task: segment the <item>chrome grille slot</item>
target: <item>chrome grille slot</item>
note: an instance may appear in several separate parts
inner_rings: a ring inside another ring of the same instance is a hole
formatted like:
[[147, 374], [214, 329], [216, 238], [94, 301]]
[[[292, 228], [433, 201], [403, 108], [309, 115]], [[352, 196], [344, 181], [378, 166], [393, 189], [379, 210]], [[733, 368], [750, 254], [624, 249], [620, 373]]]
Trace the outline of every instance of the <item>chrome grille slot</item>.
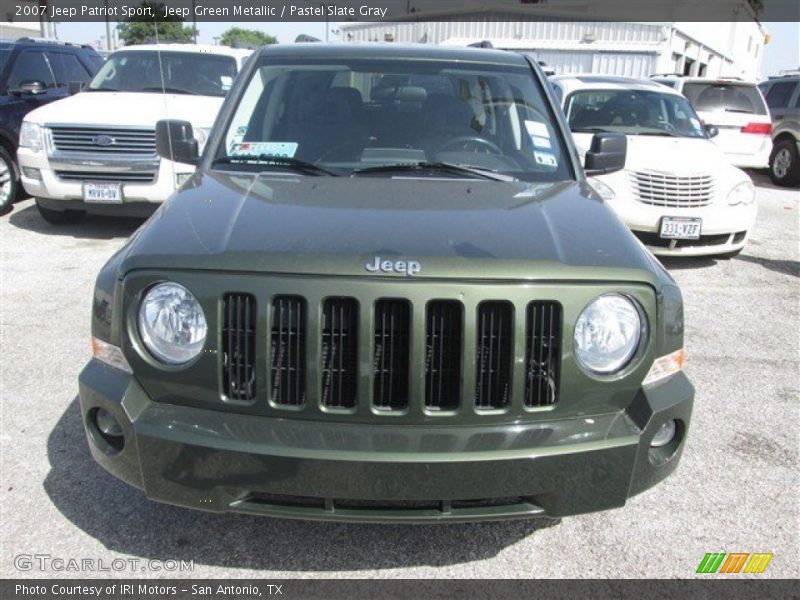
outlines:
[[224, 297], [222, 338], [223, 356], [223, 390], [228, 399], [239, 401], [252, 401], [256, 394], [255, 357], [256, 302], [254, 297], [248, 294], [229, 294]]
[[375, 328], [374, 335], [375, 341], [373, 359], [373, 403], [376, 408], [388, 410], [401, 410], [407, 407], [409, 402], [410, 319], [410, 306], [406, 300], [382, 299], [375, 304]]
[[509, 402], [513, 349], [513, 307], [507, 302], [493, 301], [480, 304], [478, 308], [477, 321], [476, 360], [476, 383], [475, 406], [479, 409], [498, 409], [506, 407]]
[[358, 306], [356, 301], [351, 298], [336, 297], [326, 299], [323, 304], [322, 325], [322, 405], [331, 408], [354, 408], [357, 402], [358, 334]]
[[61, 152], [70, 153], [114, 154], [119, 155], [135, 155], [152, 157], [156, 155], [155, 133], [154, 129], [143, 129], [100, 127], [76, 127], [50, 126], [50, 137], [54, 149]]
[[292, 296], [278, 296], [273, 299], [270, 341], [271, 371], [271, 383], [270, 398], [273, 403], [281, 405], [300, 406], [305, 404], [306, 396], [306, 302], [302, 297]]
[[701, 174], [686, 176], [675, 176], [668, 174], [646, 171], [630, 172], [632, 188], [636, 199], [643, 203], [658, 206], [681, 208], [705, 206], [711, 203], [715, 192], [715, 180], [711, 175]]
[[124, 172], [68, 171], [58, 170], [54, 172], [58, 178], [65, 181], [109, 182], [130, 183], [151, 183], [156, 179], [156, 172]]
[[463, 325], [463, 307], [458, 301], [438, 300], [428, 303], [426, 313], [425, 407], [432, 410], [452, 410], [458, 408], [461, 389], [461, 364]]
[[558, 395], [561, 349], [561, 306], [555, 302], [532, 302], [527, 307], [526, 330], [526, 374], [524, 400], [526, 407], [538, 407], [552, 405], [557, 401]]

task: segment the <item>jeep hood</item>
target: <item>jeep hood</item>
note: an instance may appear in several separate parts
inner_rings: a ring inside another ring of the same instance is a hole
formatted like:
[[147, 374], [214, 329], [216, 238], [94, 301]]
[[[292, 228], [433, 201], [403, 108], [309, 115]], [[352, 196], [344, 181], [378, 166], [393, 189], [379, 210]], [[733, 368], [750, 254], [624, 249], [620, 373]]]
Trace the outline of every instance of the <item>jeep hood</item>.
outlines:
[[186, 269], [407, 278], [405, 274], [369, 273], [364, 266], [376, 260], [417, 261], [422, 270], [413, 277], [510, 280], [596, 279], [652, 282], [660, 272], [647, 252], [606, 204], [584, 183], [574, 181], [548, 184], [443, 178], [333, 177], [309, 177], [269, 174], [198, 173], [136, 233], [118, 257], [119, 276], [133, 269]]
[[85, 91], [81, 93], [47, 104], [27, 114], [26, 119], [43, 125], [52, 124], [97, 125], [143, 127], [155, 128], [155, 123], [160, 119], [173, 118], [187, 120], [197, 127], [211, 127], [224, 98], [179, 94]]

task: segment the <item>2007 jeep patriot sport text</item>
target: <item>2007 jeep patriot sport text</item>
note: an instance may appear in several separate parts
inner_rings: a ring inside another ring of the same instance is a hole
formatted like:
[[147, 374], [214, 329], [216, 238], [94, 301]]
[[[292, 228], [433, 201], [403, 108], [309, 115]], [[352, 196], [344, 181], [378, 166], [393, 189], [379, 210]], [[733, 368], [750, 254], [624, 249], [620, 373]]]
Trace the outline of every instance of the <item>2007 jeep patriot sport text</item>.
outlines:
[[610, 172], [625, 165], [625, 136], [597, 133], [582, 166], [540, 69], [523, 55], [483, 49], [451, 49], [389, 45], [327, 45], [314, 43], [264, 48], [250, 61], [222, 107], [201, 158], [190, 123], [159, 121], [156, 136], [160, 155], [198, 166], [197, 171], [103, 268], [97, 279], [92, 320], [94, 356], [80, 376], [81, 408], [92, 452], [99, 464], [156, 500], [201, 509], [316, 519], [414, 522], [567, 515], [616, 507], [671, 474], [680, 459], [695, 393], [683, 372], [683, 306], [677, 285], [586, 182], [586, 173]]

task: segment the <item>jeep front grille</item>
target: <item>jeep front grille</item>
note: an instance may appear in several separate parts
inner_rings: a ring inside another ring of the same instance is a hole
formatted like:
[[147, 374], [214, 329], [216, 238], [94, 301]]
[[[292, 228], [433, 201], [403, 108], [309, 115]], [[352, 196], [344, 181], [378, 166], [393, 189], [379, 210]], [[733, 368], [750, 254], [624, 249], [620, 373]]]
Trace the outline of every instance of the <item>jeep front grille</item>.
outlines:
[[250, 401], [254, 399], [256, 392], [255, 369], [256, 351], [255, 347], [256, 335], [256, 302], [254, 297], [248, 294], [228, 294], [224, 300], [222, 335], [223, 351], [223, 390], [229, 400]]
[[295, 296], [279, 296], [274, 299], [272, 305], [272, 323], [270, 337], [271, 371], [271, 390], [270, 399], [274, 404], [300, 406], [306, 402], [306, 304], [303, 298]]
[[60, 152], [69, 153], [86, 153], [108, 155], [132, 155], [152, 157], [156, 155], [155, 134], [154, 129], [139, 129], [133, 128], [62, 126], [49, 126], [53, 149]]
[[715, 193], [715, 180], [711, 175], [701, 174], [686, 176], [675, 176], [667, 174], [649, 171], [637, 171], [630, 174], [632, 187], [634, 195], [638, 201], [649, 205], [680, 208], [685, 208], [705, 206], [711, 203]]
[[[508, 301], [489, 300], [471, 305], [468, 311], [460, 300], [433, 299], [420, 306], [400, 298], [359, 299], [338, 296], [312, 300], [298, 295], [279, 295], [265, 301], [269, 314], [256, 316], [256, 298], [248, 294], [227, 294], [223, 300], [222, 349], [223, 353], [222, 378], [224, 392], [229, 399], [250, 401], [256, 398], [256, 381], [263, 381], [268, 392], [258, 392], [274, 408], [308, 409], [310, 401], [317, 410], [386, 413], [444, 415], [466, 410], [482, 413], [508, 410], [515, 396], [519, 405], [529, 409], [545, 408], [558, 403], [562, 342], [562, 307], [554, 301], [532, 301], [517, 309]], [[267, 372], [258, 374], [263, 364]]]

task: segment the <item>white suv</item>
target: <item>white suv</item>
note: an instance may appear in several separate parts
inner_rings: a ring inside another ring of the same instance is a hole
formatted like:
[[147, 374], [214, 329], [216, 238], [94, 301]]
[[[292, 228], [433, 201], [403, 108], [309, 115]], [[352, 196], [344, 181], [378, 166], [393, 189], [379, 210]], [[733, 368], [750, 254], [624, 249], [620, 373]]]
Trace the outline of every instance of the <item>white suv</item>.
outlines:
[[225, 47], [184, 44], [135, 45], [113, 53], [81, 93], [36, 109], [27, 115], [21, 128], [18, 156], [22, 174], [21, 181], [27, 192], [35, 198], [40, 212], [47, 221], [58, 224], [73, 221], [87, 212], [120, 215], [147, 216], [194, 172], [193, 166], [160, 159], [156, 153], [155, 128], [157, 120], [175, 118], [191, 121], [201, 151], [224, 97], [251, 51]]
[[597, 75], [552, 76], [551, 81], [563, 103], [564, 111], [578, 150], [583, 155], [589, 148], [593, 134], [600, 132], [618, 132], [626, 134], [628, 146], [625, 170], [592, 177], [593, 186], [644, 244], [656, 255], [719, 255], [729, 257], [739, 253], [745, 245], [756, 218], [755, 192], [753, 184], [745, 172], [729, 164], [720, 149], [710, 141], [709, 127], [704, 127], [688, 102], [682, 95], [653, 81]]
[[755, 82], [748, 82], [738, 79], [712, 79], [671, 75], [653, 75], [653, 80], [673, 88], [685, 96], [706, 125], [714, 125], [719, 131], [719, 135], [714, 138], [714, 142], [720, 147], [733, 165], [744, 168], [767, 168], [772, 147], [771, 133], [772, 127], [770, 115], [763, 96]]

